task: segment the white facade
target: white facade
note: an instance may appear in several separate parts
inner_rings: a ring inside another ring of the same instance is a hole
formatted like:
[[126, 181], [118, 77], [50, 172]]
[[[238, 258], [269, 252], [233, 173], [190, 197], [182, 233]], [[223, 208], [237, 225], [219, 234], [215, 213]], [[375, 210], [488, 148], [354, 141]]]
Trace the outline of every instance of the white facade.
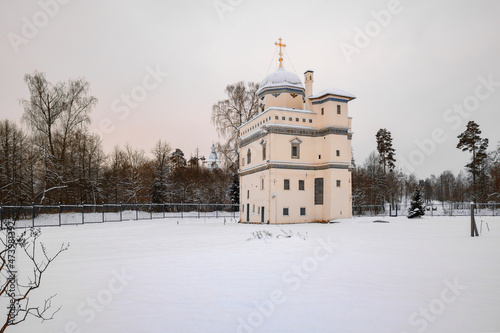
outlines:
[[261, 112], [239, 128], [240, 166], [240, 222], [261, 223], [296, 223], [328, 221], [337, 218], [350, 218], [352, 209], [351, 186], [351, 119], [348, 114], [348, 102], [354, 99], [353, 95], [341, 90], [332, 88], [313, 95], [313, 71], [305, 71], [305, 88], [297, 75], [287, 71], [280, 65], [277, 71], [269, 75], [263, 80], [257, 93], [260, 99]]

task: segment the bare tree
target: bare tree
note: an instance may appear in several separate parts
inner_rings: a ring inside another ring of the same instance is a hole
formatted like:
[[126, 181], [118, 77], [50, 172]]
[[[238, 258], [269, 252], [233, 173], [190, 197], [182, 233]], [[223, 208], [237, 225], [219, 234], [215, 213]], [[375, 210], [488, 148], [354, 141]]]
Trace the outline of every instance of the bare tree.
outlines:
[[64, 97], [63, 84], [59, 83], [54, 86], [47, 81], [44, 73], [35, 71], [33, 75], [26, 74], [24, 79], [30, 92], [30, 100], [22, 99], [21, 103], [24, 109], [23, 119], [36, 134], [38, 136], [47, 143], [52, 156], [56, 155], [54, 144], [54, 133], [56, 124], [60, 118], [63, 111]]
[[60, 151], [60, 158], [64, 162], [66, 153], [68, 141], [78, 128], [86, 126], [90, 124], [90, 111], [97, 103], [97, 99], [92, 96], [86, 96], [90, 91], [90, 84], [82, 78], [75, 80], [70, 80], [62, 85], [64, 95], [63, 98], [62, 110], [60, 124], [60, 134], [62, 139]]
[[[46, 299], [43, 305], [37, 306], [30, 305], [30, 297], [41, 285], [42, 277], [52, 262], [63, 252], [69, 248], [69, 244], [62, 244], [56, 253], [52, 255], [49, 254], [45, 245], [37, 241], [42, 231], [33, 228], [25, 231], [16, 237], [13, 227], [14, 222], [11, 221], [7, 223], [7, 241], [0, 237], [3, 246], [0, 255], [0, 270], [1, 274], [0, 291], [0, 296], [5, 296], [9, 302], [8, 312], [3, 324], [1, 324], [0, 333], [5, 332], [8, 327], [17, 325], [25, 321], [28, 316], [30, 315], [43, 320], [51, 320], [60, 309], [52, 310], [52, 299], [56, 296], [54, 295]], [[15, 270], [15, 253], [21, 251], [32, 265], [32, 275], [23, 277], [18, 275], [19, 270]], [[41, 249], [42, 258], [40, 259], [38, 254]]]
[[21, 129], [14, 123], [8, 120], [0, 121], [0, 203], [15, 205], [25, 203], [31, 199], [29, 190], [30, 186], [29, 182], [30, 178], [26, 176], [29, 168], [30, 159], [28, 139]]
[[140, 202], [145, 201], [148, 196], [147, 191], [150, 187], [146, 182], [146, 178], [144, 175], [144, 169], [148, 162], [145, 156], [145, 152], [140, 149], [135, 149], [127, 144], [125, 148], [125, 152], [127, 167], [127, 175], [130, 185], [127, 189], [127, 202], [132, 203], [136, 203]]
[[258, 114], [259, 101], [256, 93], [259, 86], [255, 83], [249, 83], [246, 85], [243, 81], [238, 83], [227, 85], [225, 92], [228, 98], [217, 102], [212, 108], [212, 122], [216, 127], [218, 134], [220, 138], [227, 139], [222, 143], [217, 143], [218, 149], [225, 161], [226, 165], [234, 164], [238, 165], [239, 161], [238, 147], [239, 127], [246, 122]]
[[74, 189], [76, 183], [78, 183], [78, 178], [74, 178], [73, 165], [67, 160], [68, 148], [79, 132], [87, 132], [87, 126], [90, 122], [90, 112], [97, 102], [96, 98], [88, 95], [90, 91], [89, 83], [82, 78], [65, 82], [59, 82], [54, 85], [47, 81], [44, 73], [36, 72], [32, 74], [26, 74], [25, 78], [30, 94], [30, 99], [21, 99], [21, 103], [24, 109], [23, 120], [31, 130], [38, 145], [43, 163], [42, 180], [43, 185], [39, 192], [40, 202], [42, 204], [47, 197], [50, 203], [50, 196], [54, 197], [56, 202], [62, 202], [71, 197], [70, 191]]
[[156, 144], [152, 151], [154, 158], [152, 162], [153, 168], [153, 178], [151, 188], [151, 199], [153, 203], [163, 203], [167, 201], [168, 195], [168, 186], [169, 188], [168, 180], [169, 170], [168, 166], [169, 156], [172, 150], [172, 149], [168, 143], [161, 140], [159, 140]]

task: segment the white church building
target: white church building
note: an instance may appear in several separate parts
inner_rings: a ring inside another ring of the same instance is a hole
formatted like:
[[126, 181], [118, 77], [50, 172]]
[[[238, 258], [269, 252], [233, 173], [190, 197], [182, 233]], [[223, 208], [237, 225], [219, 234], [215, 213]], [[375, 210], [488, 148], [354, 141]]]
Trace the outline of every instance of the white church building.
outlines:
[[288, 71], [283, 67], [283, 55], [282, 48], [286, 46], [280, 40], [277, 44], [280, 49], [279, 68], [263, 79], [257, 92], [260, 102], [260, 112], [254, 117], [239, 128], [240, 176], [240, 221], [250, 223], [291, 223], [324, 222], [339, 218], [350, 218], [352, 213], [351, 180], [351, 119], [348, 112], [348, 103], [356, 98], [352, 94], [335, 88], [327, 89], [315, 94], [313, 90], [314, 72], [310, 70], [304, 73], [304, 84], [296, 74]]
[[215, 144], [212, 144], [211, 148], [211, 152], [209, 156], [204, 163], [208, 169], [216, 169], [220, 168], [221, 164], [221, 162], [217, 154], [216, 148]]

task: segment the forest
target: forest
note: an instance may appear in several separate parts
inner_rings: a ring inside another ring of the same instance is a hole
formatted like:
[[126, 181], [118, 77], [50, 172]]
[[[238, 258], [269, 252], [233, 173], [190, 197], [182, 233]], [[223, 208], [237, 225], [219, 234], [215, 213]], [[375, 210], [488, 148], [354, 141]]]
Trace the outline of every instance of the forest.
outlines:
[[89, 83], [82, 78], [52, 84], [47, 81], [44, 73], [35, 72], [24, 77], [30, 94], [30, 98], [19, 100], [24, 110], [22, 120], [25, 130], [9, 119], [0, 121], [0, 205], [62, 204], [171, 203], [230, 203], [235, 171], [228, 168], [208, 169], [203, 166], [204, 157], [198, 155], [187, 158], [181, 149], [172, 149], [166, 141], [158, 140], [150, 152], [134, 148], [127, 144], [123, 147], [117, 146], [108, 154], [104, 154], [101, 138], [89, 130], [92, 109], [98, 100], [89, 94]]
[[425, 179], [419, 179], [413, 174], [406, 174], [395, 168], [396, 158], [395, 150], [392, 146], [391, 132], [386, 129], [380, 129], [375, 136], [377, 143], [377, 151], [372, 152], [360, 166], [353, 161], [352, 177], [353, 181], [353, 206], [364, 205], [376, 205], [406, 203], [410, 201], [415, 189], [419, 186], [425, 203], [444, 202], [456, 203], [473, 202], [481, 203], [500, 202], [500, 145], [491, 151], [487, 150], [489, 142], [488, 138], [481, 138], [479, 125], [470, 120], [463, 132], [457, 138], [457, 149], [461, 149], [465, 153], [470, 153], [470, 161], [457, 176], [447, 169], [438, 175], [432, 175]]

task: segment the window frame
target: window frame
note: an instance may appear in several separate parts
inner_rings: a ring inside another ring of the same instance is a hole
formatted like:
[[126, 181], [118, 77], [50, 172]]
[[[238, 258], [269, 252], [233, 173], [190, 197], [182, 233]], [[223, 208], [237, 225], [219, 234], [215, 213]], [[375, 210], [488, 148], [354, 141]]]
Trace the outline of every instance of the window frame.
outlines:
[[320, 177], [314, 179], [314, 205], [323, 205], [324, 203], [324, 178]]

